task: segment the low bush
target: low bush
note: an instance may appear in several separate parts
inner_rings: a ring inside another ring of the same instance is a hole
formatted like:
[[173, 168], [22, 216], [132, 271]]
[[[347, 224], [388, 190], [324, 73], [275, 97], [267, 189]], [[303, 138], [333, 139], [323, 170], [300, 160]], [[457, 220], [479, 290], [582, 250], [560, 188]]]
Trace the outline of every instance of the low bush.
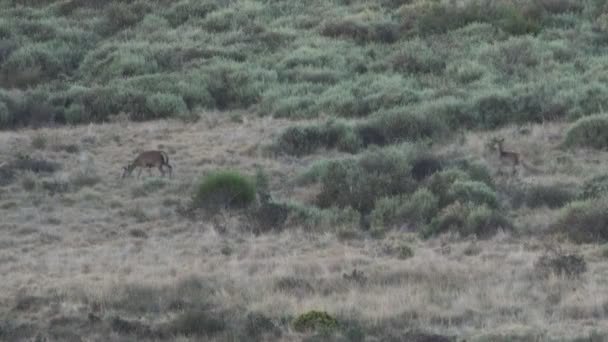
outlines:
[[410, 196], [401, 196], [382, 198], [375, 202], [375, 206], [370, 215], [371, 225], [375, 231], [384, 230], [395, 225], [408, 223], [413, 228], [421, 228], [428, 223], [436, 216], [439, 210], [438, 201], [437, 197], [426, 188], [420, 188]]
[[330, 120], [322, 125], [296, 126], [290, 127], [283, 131], [274, 145], [277, 150], [290, 155], [301, 156], [313, 153], [320, 148], [336, 148], [342, 151], [354, 153], [360, 148], [361, 143], [353, 128], [346, 123], [341, 121]]
[[400, 146], [384, 149], [370, 150], [358, 158], [334, 161], [329, 162], [321, 176], [321, 191], [317, 197], [318, 204], [322, 207], [336, 206], [341, 208], [350, 207], [362, 213], [368, 213], [373, 209], [376, 200], [383, 197], [403, 194], [412, 192], [415, 188], [415, 183], [410, 174], [411, 146]]
[[193, 198], [193, 207], [214, 211], [221, 209], [238, 208], [246, 207], [255, 201], [256, 188], [255, 183], [247, 177], [233, 171], [219, 171], [204, 177]]
[[603, 175], [596, 176], [592, 178], [587, 180], [583, 183], [582, 190], [580, 196], [581, 199], [586, 199], [599, 198], [603, 196], [604, 194], [608, 193], [608, 174], [601, 174]]
[[58, 163], [39, 158], [35, 158], [28, 155], [18, 155], [16, 159], [9, 164], [11, 169], [16, 169], [24, 171], [30, 171], [36, 173], [53, 173], [59, 169], [59, 165]]
[[565, 276], [569, 278], [579, 278], [587, 269], [587, 265], [583, 255], [559, 253], [555, 255], [544, 255], [539, 258], [535, 264], [535, 268], [542, 276], [546, 277], [552, 274], [560, 276]]
[[300, 332], [323, 331], [330, 331], [334, 330], [338, 328], [338, 324], [337, 320], [326, 312], [322, 311], [317, 311], [313, 310], [302, 314], [295, 318], [293, 322], [293, 326], [296, 331]]
[[476, 206], [471, 203], [465, 204], [459, 202], [455, 202], [442, 209], [438, 216], [434, 218], [423, 233], [423, 236], [427, 237], [451, 231], [463, 236], [475, 235], [479, 238], [488, 238], [492, 236], [500, 230], [508, 230], [512, 229], [512, 224], [500, 211], [491, 208], [485, 205]]
[[351, 39], [359, 43], [367, 43], [374, 42], [390, 44], [396, 42], [399, 38], [399, 33], [398, 24], [388, 21], [377, 21], [367, 22], [356, 19], [347, 18], [339, 20], [332, 20], [324, 24], [320, 33], [324, 36], [336, 38], [344, 38]]
[[582, 118], [573, 123], [566, 133], [566, 137], [564, 142], [565, 146], [572, 147], [587, 147], [601, 149], [608, 148], [608, 115], [601, 114], [599, 115], [594, 115]]
[[382, 111], [371, 117], [367, 123], [361, 125], [360, 127], [368, 127], [382, 136], [382, 140], [388, 144], [392, 144], [407, 141], [415, 141], [425, 139], [440, 138], [448, 135], [449, 130], [444, 120], [438, 115], [428, 115], [424, 113], [412, 110], [406, 110], [396, 109], [388, 111]]
[[438, 197], [440, 206], [443, 207], [451, 202], [451, 200], [449, 196], [449, 192], [455, 182], [460, 181], [462, 182], [471, 180], [469, 175], [465, 172], [459, 169], [454, 168], [450, 168], [437, 173], [430, 177], [428, 184], [430, 191]]
[[447, 196], [450, 202], [460, 201], [462, 203], [472, 203], [478, 205], [486, 205], [493, 209], [498, 208], [499, 205], [496, 192], [484, 183], [476, 181], [466, 181], [456, 180], [450, 187], [448, 191]]
[[223, 317], [216, 317], [215, 314], [197, 310], [189, 310], [182, 313], [170, 322], [169, 321], [167, 331], [173, 335], [196, 336], [204, 336], [208, 337], [216, 335], [226, 330], [227, 328], [227, 324]]
[[558, 218], [552, 227], [555, 232], [564, 234], [576, 243], [603, 243], [608, 241], [608, 198], [604, 196], [600, 198], [573, 202], [562, 208]]
[[578, 197], [578, 193], [574, 187], [563, 184], [553, 184], [551, 185], [536, 185], [528, 186], [525, 190], [525, 197], [524, 201], [525, 205], [531, 208], [537, 208], [543, 206], [551, 208], [559, 208], [574, 200]]

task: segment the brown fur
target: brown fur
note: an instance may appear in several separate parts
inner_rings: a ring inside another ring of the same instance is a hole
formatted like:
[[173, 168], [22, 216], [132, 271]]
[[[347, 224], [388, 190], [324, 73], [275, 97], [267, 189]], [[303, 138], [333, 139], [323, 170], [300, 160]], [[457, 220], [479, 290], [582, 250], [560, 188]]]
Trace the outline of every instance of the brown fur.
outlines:
[[163, 177], [166, 174], [162, 167], [167, 167], [169, 170], [169, 175], [172, 176], [172, 167], [169, 163], [169, 159], [167, 154], [163, 151], [154, 151], [145, 151], [139, 154], [132, 163], [123, 168], [123, 173], [121, 178], [124, 178], [132, 173], [135, 168], [139, 167], [138, 178], [140, 177], [143, 168], [147, 168], [150, 174], [151, 167], [157, 167]]

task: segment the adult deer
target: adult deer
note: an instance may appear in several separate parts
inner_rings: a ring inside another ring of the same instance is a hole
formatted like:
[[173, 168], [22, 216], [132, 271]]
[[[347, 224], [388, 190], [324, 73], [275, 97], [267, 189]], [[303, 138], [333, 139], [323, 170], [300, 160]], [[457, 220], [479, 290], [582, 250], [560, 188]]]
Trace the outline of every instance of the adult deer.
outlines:
[[157, 167], [161, 173], [161, 177], [165, 175], [165, 170], [164, 172], [163, 167], [167, 167], [169, 170], [169, 176], [173, 175], [172, 174], [172, 167], [169, 163], [169, 158], [167, 154], [163, 151], [144, 151], [137, 156], [134, 161], [125, 167], [123, 167], [123, 173], [121, 178], [125, 178], [131, 174], [135, 168], [139, 167], [138, 178], [140, 177], [143, 168], [148, 168], [149, 174], [152, 167]]
[[516, 152], [504, 150], [503, 146], [504, 138], [500, 138], [494, 137], [490, 142], [492, 146], [497, 146], [498, 151], [499, 153], [499, 157], [501, 161], [512, 165], [513, 170], [512, 173], [515, 174], [516, 172], [516, 167], [520, 164], [521, 158], [520, 154]]

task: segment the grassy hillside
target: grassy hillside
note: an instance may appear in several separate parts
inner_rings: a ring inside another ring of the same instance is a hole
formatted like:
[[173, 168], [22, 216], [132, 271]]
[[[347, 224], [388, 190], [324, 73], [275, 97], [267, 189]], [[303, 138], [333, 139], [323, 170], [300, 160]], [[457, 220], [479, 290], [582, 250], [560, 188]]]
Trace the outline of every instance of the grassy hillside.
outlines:
[[[607, 290], [608, 178], [604, 165], [608, 162], [608, 88], [604, 70], [608, 69], [608, 0], [478, 0], [192, 1], [0, 0], [0, 273], [8, 275], [0, 284], [0, 340], [79, 340], [271, 341], [601, 341], [608, 338]], [[172, 178], [161, 178], [156, 171], [120, 180], [121, 167], [149, 148], [167, 151], [174, 169]], [[505, 150], [517, 154], [517, 166], [498, 152], [501, 139]]]

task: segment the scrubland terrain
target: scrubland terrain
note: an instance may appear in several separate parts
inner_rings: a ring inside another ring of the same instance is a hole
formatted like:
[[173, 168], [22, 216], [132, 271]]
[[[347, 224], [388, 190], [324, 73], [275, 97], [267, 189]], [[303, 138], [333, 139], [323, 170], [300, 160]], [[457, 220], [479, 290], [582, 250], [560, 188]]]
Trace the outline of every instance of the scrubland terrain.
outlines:
[[[0, 0], [0, 296], [0, 341], [608, 341], [608, 177], [605, 166], [608, 162], [608, 85], [608, 2], [601, 0], [491, 0], [271, 1], [182, 1]], [[173, 166], [173, 177], [161, 177], [156, 169], [121, 180], [122, 168], [143, 150], [166, 150]], [[498, 139], [506, 150], [518, 154], [518, 166], [499, 156]]]

